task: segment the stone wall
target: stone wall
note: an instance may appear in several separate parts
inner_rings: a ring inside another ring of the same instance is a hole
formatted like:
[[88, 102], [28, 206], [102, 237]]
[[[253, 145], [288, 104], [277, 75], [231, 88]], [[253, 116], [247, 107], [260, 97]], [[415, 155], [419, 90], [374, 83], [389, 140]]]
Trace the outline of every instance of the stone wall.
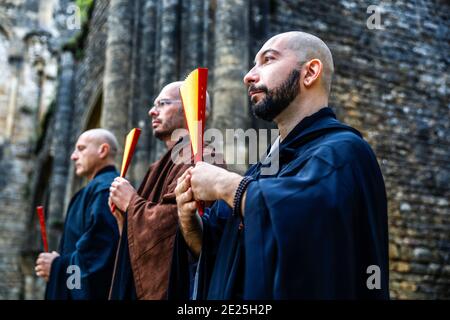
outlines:
[[[58, 84], [58, 89], [47, 91], [47, 97], [54, 96], [54, 109], [41, 128], [41, 138], [20, 140], [18, 134], [9, 137], [3, 130], [7, 127], [9, 97], [4, 96], [11, 89], [0, 80], [0, 130], [2, 141], [0, 152], [0, 168], [11, 175], [0, 176], [0, 222], [0, 298], [42, 298], [43, 284], [33, 277], [33, 256], [39, 249], [39, 230], [35, 219], [34, 206], [41, 201], [50, 207], [48, 221], [54, 249], [59, 238], [67, 204], [73, 193], [85, 183], [73, 175], [73, 167], [66, 164], [77, 137], [83, 130], [103, 125], [120, 135], [138, 125], [143, 131], [129, 177], [137, 187], [149, 163], [159, 157], [165, 148], [152, 137], [147, 111], [163, 84], [184, 78], [195, 66], [209, 67], [209, 88], [214, 108], [208, 125], [222, 129], [239, 127], [268, 128], [273, 126], [251, 116], [242, 78], [252, 65], [255, 54], [267, 38], [281, 31], [301, 30], [318, 35], [328, 44], [333, 54], [336, 71], [333, 84], [331, 103], [339, 118], [360, 130], [375, 150], [385, 178], [389, 203], [390, 265], [390, 296], [395, 299], [450, 299], [450, 216], [449, 199], [450, 157], [448, 79], [449, 26], [446, 19], [450, 8], [444, 1], [423, 1], [412, 6], [409, 1], [386, 1], [373, 3], [368, 1], [216, 0], [138, 0], [131, 2], [119, 0], [96, 0], [89, 15], [90, 19], [75, 44], [61, 49], [68, 39], [62, 31], [58, 35], [50, 34], [50, 47], [57, 45], [47, 58], [59, 66], [58, 74], [47, 78]], [[26, 1], [28, 7], [19, 7], [10, 0], [0, 7], [0, 13], [10, 18], [0, 20], [0, 54], [13, 48], [9, 30], [19, 24], [17, 9], [30, 12], [29, 16], [48, 16], [48, 7], [39, 11], [39, 1]], [[33, 125], [33, 117], [44, 114], [49, 105], [48, 98], [26, 116], [15, 118], [14, 127], [23, 128]], [[37, 80], [21, 87], [30, 102], [42, 101], [32, 95]], [[55, 149], [62, 138], [66, 140], [65, 149], [56, 158]], [[10, 66], [0, 76], [14, 74], [14, 59], [9, 59]], [[32, 44], [35, 38], [29, 36], [24, 46]], [[13, 140], [28, 141], [24, 146]], [[61, 3], [53, 11], [61, 12]], [[235, 166], [241, 172], [246, 166]], [[375, 22], [381, 29], [371, 28]]]
[[[95, 1], [87, 27], [88, 32], [72, 53], [75, 59], [75, 66], [73, 84], [73, 111], [72, 118], [70, 122], [71, 134], [68, 143], [71, 149], [65, 157], [69, 157], [73, 149], [76, 141], [81, 132], [99, 126], [98, 114], [101, 113], [103, 76], [107, 33], [107, 17], [108, 1]], [[73, 164], [70, 160], [67, 182], [68, 180], [65, 201], [65, 207], [67, 207], [71, 197], [82, 185], [85, 182], [75, 176]], [[64, 211], [60, 217], [64, 219]]]
[[[1, 171], [0, 204], [0, 298], [11, 299], [42, 297], [43, 282], [36, 281], [32, 264], [36, 258], [36, 254], [42, 247], [32, 205], [45, 202], [49, 196], [42, 184], [40, 189], [33, 187], [34, 176], [36, 171], [43, 167], [44, 172], [39, 172], [41, 183], [49, 180], [52, 168], [47, 164], [51, 161], [50, 151], [51, 139], [45, 137], [51, 135], [51, 115], [53, 111], [57, 85], [58, 46], [70, 36], [71, 31], [64, 29], [65, 6], [68, 1], [37, 1], [5, 0], [0, 3], [0, 167]], [[35, 152], [39, 149], [47, 151], [39, 155]], [[30, 238], [36, 246], [28, 246]]]

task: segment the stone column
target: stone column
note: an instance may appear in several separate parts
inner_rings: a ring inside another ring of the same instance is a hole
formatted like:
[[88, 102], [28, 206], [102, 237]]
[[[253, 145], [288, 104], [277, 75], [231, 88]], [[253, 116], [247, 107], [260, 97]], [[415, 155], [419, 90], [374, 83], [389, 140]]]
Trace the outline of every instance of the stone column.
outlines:
[[[248, 103], [247, 92], [242, 80], [248, 69], [248, 52], [249, 48], [248, 39], [248, 14], [249, 6], [247, 1], [241, 0], [218, 0], [216, 12], [215, 39], [214, 87], [213, 92], [214, 109], [213, 110], [213, 123], [212, 127], [222, 130], [225, 138], [225, 129], [233, 129], [238, 128], [246, 130], [251, 122], [248, 113]], [[234, 165], [234, 160], [229, 157], [233, 152], [229, 152], [234, 146], [232, 139], [227, 139], [225, 147], [225, 152], [227, 163], [229, 163], [231, 168], [241, 172], [246, 170], [246, 165], [242, 164], [238, 165]], [[234, 155], [241, 154], [246, 154], [246, 148], [242, 146], [234, 150]]]
[[[159, 93], [163, 86], [171, 82], [179, 80], [179, 67], [178, 63], [179, 59], [179, 32], [180, 26], [179, 22], [180, 18], [179, 8], [179, 4], [178, 0], [161, 0], [159, 4], [158, 12], [159, 18], [157, 46], [157, 51], [159, 55], [157, 62], [156, 71], [157, 77], [155, 80], [155, 94]], [[154, 161], [160, 157], [166, 150], [165, 145], [160, 141], [155, 139], [152, 150], [151, 161]]]
[[[249, 47], [250, 49], [248, 59], [248, 70], [253, 66], [253, 61], [255, 56], [264, 43], [268, 40], [269, 36], [269, 0], [250, 0], [250, 21], [249, 32], [251, 36], [249, 40]], [[270, 122], [252, 117], [252, 127], [257, 128], [275, 128], [274, 124]]]
[[[104, 102], [102, 112], [101, 126], [113, 132], [116, 136], [120, 144], [122, 150], [124, 144], [125, 136], [128, 131], [129, 108], [130, 100], [130, 86], [132, 47], [133, 17], [134, 7], [132, 2], [125, 0], [111, 0], [110, 3], [108, 17], [108, 30], [106, 50], [106, 58], [104, 76], [103, 92]], [[120, 164], [120, 158], [116, 162]]]
[[138, 145], [135, 154], [136, 160], [132, 169], [134, 175], [139, 185], [146, 172], [151, 161], [151, 156], [155, 153], [152, 147], [156, 142], [152, 132], [151, 121], [148, 115], [149, 110], [157, 91], [155, 85], [156, 57], [157, 59], [156, 45], [157, 9], [158, 0], [146, 0], [143, 6], [142, 29], [142, 41], [139, 49], [140, 55], [139, 104], [134, 111], [136, 122], [142, 130]]
[[71, 151], [70, 146], [66, 141], [70, 141], [71, 125], [73, 106], [73, 94], [74, 60], [71, 52], [64, 52], [61, 56], [60, 65], [59, 84], [57, 94], [56, 105], [54, 119], [54, 133], [51, 145], [51, 154], [53, 154], [52, 173], [50, 184], [50, 194], [49, 205], [47, 209], [49, 230], [49, 244], [51, 249], [56, 250], [61, 233], [64, 219], [64, 202]]
[[181, 76], [187, 76], [189, 72], [198, 67], [207, 67], [204, 64], [204, 51], [203, 42], [205, 39], [203, 38], [204, 30], [204, 0], [196, 0], [188, 2], [183, 1], [182, 24], [182, 28], [181, 32], [182, 38], [182, 46], [181, 50], [183, 54], [180, 56], [181, 64]]
[[8, 110], [6, 124], [6, 138], [11, 139], [13, 138], [14, 130], [14, 125], [17, 106], [17, 100], [19, 84], [20, 74], [21, 69], [23, 61], [23, 56], [10, 56], [10, 63], [12, 67], [13, 72], [13, 76], [11, 80], [9, 100], [8, 103]]
[[158, 89], [157, 87], [157, 92], [165, 85], [170, 82], [178, 80], [178, 65], [177, 65], [179, 45], [178, 43], [179, 39], [178, 33], [179, 29], [179, 21], [178, 0], [161, 0], [161, 18], [160, 22], [161, 24], [160, 33], [159, 70]]

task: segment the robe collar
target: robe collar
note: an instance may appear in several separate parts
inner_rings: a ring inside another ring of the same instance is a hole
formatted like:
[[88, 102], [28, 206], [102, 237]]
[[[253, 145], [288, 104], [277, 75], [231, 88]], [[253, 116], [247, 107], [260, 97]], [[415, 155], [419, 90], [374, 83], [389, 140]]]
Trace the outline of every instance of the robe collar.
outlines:
[[307, 133], [311, 130], [311, 126], [318, 121], [324, 118], [330, 118], [337, 119], [335, 114], [330, 107], [325, 107], [311, 115], [304, 118], [292, 129], [281, 143], [283, 145], [287, 145], [294, 140], [295, 140]]
[[106, 166], [101, 169], [95, 174], [94, 179], [98, 176], [104, 173], [109, 172], [117, 170], [116, 169], [114, 165], [108, 165]]
[[335, 114], [331, 108], [327, 106], [321, 109], [315, 113], [301, 120], [280, 144], [280, 158], [281, 162], [288, 161], [294, 157], [300, 146], [305, 144], [319, 136], [325, 134], [325, 132], [337, 130], [345, 130], [350, 131], [361, 137], [362, 137], [361, 133], [357, 130], [338, 121]]
[[341, 130], [350, 131], [361, 137], [362, 135], [355, 129], [342, 123], [337, 120], [335, 114], [330, 107], [324, 107], [315, 113], [301, 120], [279, 145], [276, 145], [279, 138], [270, 148], [270, 153], [278, 152], [278, 158], [276, 157], [268, 156], [254, 168], [249, 171], [253, 173], [251, 174], [257, 176], [261, 175], [260, 170], [262, 166], [270, 166], [272, 161], [279, 161], [278, 172], [283, 163], [287, 163], [293, 160], [297, 155], [300, 147], [320, 136], [332, 131]]

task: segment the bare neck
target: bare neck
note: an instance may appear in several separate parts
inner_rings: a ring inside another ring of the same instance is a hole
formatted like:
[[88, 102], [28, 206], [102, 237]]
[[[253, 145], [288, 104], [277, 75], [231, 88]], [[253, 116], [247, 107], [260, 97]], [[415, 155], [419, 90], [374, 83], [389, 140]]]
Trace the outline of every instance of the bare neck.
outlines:
[[274, 119], [274, 121], [277, 125], [280, 133], [280, 142], [288, 135], [297, 124], [305, 118], [315, 113], [324, 107], [328, 106], [328, 98], [324, 96], [316, 96], [304, 97], [306, 98], [301, 99], [299, 95], [283, 112]]
[[183, 137], [186, 133], [184, 130], [177, 130], [174, 132], [169, 136], [167, 138], [163, 139], [164, 144], [165, 144], [167, 149], [169, 150], [170, 149], [179, 141], [179, 139]]
[[90, 175], [86, 176], [89, 181], [93, 180], [97, 174], [97, 173], [103, 169], [108, 166], [113, 166], [115, 165], [113, 161], [108, 161], [98, 165], [95, 171], [94, 169], [93, 171]]

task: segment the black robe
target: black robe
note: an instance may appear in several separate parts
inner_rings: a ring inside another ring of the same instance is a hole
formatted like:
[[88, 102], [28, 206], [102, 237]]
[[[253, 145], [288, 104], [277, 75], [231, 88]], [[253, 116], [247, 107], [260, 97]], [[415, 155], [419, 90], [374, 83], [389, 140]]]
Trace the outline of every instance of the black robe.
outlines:
[[[324, 108], [316, 113], [302, 120], [279, 145], [279, 169], [275, 175], [262, 175], [261, 170], [267, 163], [259, 163], [250, 168], [246, 174], [255, 178], [248, 186], [245, 207], [245, 215], [242, 229], [240, 218], [233, 215], [230, 207], [224, 201], [219, 201], [203, 215], [203, 243], [193, 289], [190, 285], [191, 278], [187, 247], [181, 234], [177, 235], [174, 253], [169, 290], [169, 299], [383, 299], [389, 299], [388, 271], [387, 201], [383, 178], [373, 151], [356, 130], [339, 122], [330, 108]], [[371, 268], [375, 265], [379, 268], [380, 289], [371, 288], [373, 281]]]
[[[46, 299], [56, 300], [101, 299], [107, 299], [112, 276], [115, 254], [119, 238], [119, 233], [116, 220], [111, 213], [108, 205], [109, 189], [115, 177], [119, 175], [113, 166], [108, 166], [99, 171], [91, 181], [72, 198], [67, 213], [59, 250], [60, 256], [53, 260], [49, 280], [46, 291]], [[78, 266], [81, 273], [81, 287], [70, 289], [67, 285], [68, 279], [71, 284], [77, 283], [69, 278], [77, 273], [68, 267], [72, 265]]]
[[137, 296], [131, 263], [128, 241], [128, 221], [127, 214], [125, 211], [124, 216], [124, 223], [122, 229], [122, 234], [119, 240], [119, 246], [116, 253], [117, 257], [116, 259], [115, 268], [108, 299], [111, 300], [137, 300]]

